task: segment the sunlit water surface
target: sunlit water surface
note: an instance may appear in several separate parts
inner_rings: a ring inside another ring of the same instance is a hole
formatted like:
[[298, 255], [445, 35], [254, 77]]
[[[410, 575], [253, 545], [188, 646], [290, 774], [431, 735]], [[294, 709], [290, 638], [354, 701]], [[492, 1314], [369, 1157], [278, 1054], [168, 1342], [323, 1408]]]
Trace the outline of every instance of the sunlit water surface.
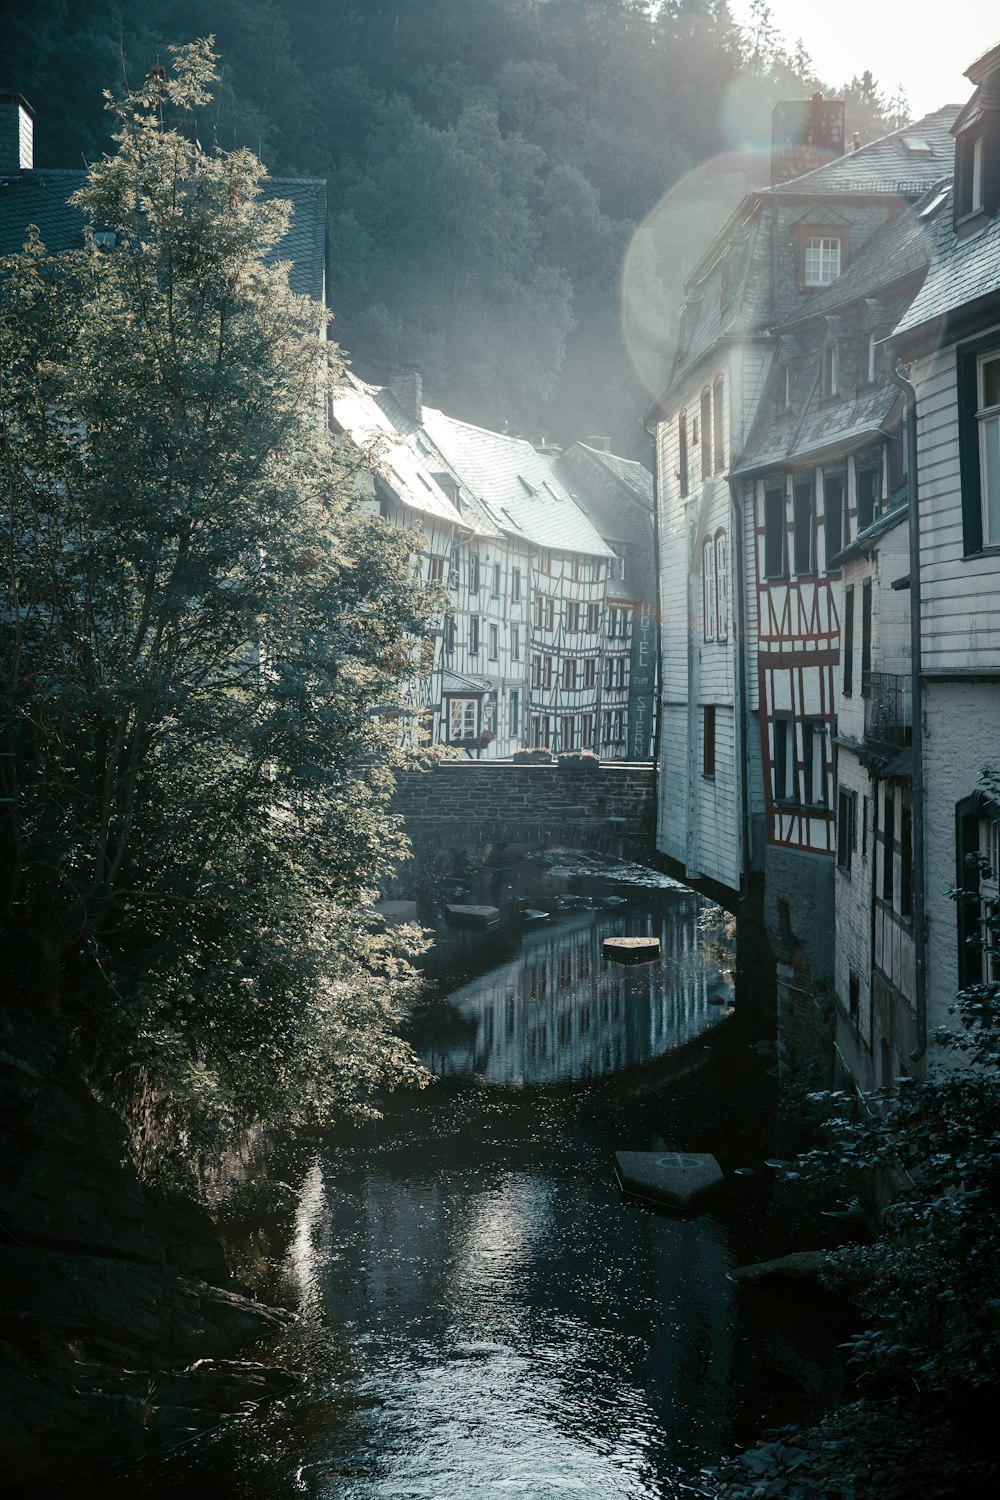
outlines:
[[[235, 1244], [245, 1266], [256, 1266], [262, 1290], [301, 1313], [284, 1353], [312, 1370], [305, 1393], [101, 1488], [109, 1496], [337, 1497], [341, 1500], [477, 1500], [481, 1497], [642, 1497], [699, 1493], [698, 1468], [765, 1425], [820, 1410], [830, 1392], [830, 1329], [819, 1315], [737, 1287], [726, 1276], [733, 1265], [767, 1252], [771, 1175], [760, 1165], [771, 1141], [760, 1088], [762, 1064], [747, 1045], [744, 1070], [756, 1084], [671, 1082], [669, 1052], [713, 1026], [728, 990], [699, 943], [698, 902], [678, 888], [613, 884], [581, 868], [538, 873], [534, 894], [583, 892], [596, 901], [625, 890], [625, 905], [556, 910], [544, 928], [457, 935], [436, 962], [443, 999], [429, 1005], [414, 1035], [442, 1082], [426, 1092], [390, 1099], [384, 1120], [292, 1154], [286, 1174], [298, 1193], [293, 1220], [245, 1228]], [[612, 1173], [614, 1149], [658, 1149], [663, 1130], [679, 1148], [715, 1149], [727, 1170], [744, 1165], [711, 1212], [689, 1219], [655, 1213], [621, 1199]], [[655, 932], [663, 942], [663, 964], [623, 969], [601, 959], [600, 940], [612, 932]]]

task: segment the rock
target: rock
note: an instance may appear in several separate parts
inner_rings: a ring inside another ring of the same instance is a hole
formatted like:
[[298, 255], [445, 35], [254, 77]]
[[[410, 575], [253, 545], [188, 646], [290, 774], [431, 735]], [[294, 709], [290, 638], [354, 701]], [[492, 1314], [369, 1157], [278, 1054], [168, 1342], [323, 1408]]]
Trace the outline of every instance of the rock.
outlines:
[[659, 958], [661, 945], [658, 937], [610, 937], [603, 940], [602, 951], [605, 958], [611, 961], [626, 964], [652, 962]]
[[494, 906], [453, 904], [446, 906], [445, 910], [449, 923], [456, 926], [487, 927], [499, 921], [500, 910]]
[[417, 902], [409, 900], [396, 900], [376, 902], [372, 909], [380, 925], [384, 928], [410, 923], [417, 924]]
[[715, 1157], [707, 1153], [653, 1152], [615, 1152], [616, 1173], [624, 1193], [685, 1210], [695, 1209], [724, 1183], [724, 1175]]
[[821, 1250], [795, 1252], [763, 1262], [736, 1267], [730, 1273], [731, 1279], [752, 1283], [759, 1283], [771, 1280], [817, 1281], [827, 1263], [827, 1253]]

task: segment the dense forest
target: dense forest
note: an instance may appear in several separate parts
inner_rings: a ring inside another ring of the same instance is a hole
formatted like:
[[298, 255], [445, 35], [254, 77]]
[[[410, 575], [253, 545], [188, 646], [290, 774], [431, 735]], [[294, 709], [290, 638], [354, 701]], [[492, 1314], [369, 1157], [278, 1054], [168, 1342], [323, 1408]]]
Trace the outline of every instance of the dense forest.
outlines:
[[[905, 120], [906, 100], [886, 98], [860, 58], [853, 80], [819, 80], [802, 42], [789, 44], [777, 33], [765, 0], [756, 0], [748, 28], [736, 26], [726, 0], [152, 0], [142, 5], [116, 0], [4, 0], [0, 8], [0, 87], [23, 93], [36, 110], [36, 165], [71, 166], [95, 160], [110, 147], [110, 118], [102, 109], [102, 90], [133, 86], [174, 44], [212, 33], [225, 68], [221, 95], [199, 127], [203, 144], [251, 146], [272, 173], [327, 177], [330, 207], [330, 300], [335, 335], [364, 377], [381, 380], [400, 359], [423, 366], [427, 399], [471, 420], [569, 440], [591, 433], [608, 433], [620, 450], [646, 456], [638, 418], [666, 374], [677, 287], [718, 215], [762, 168], [746, 145], [765, 144], [773, 99], [835, 88], [847, 99], [847, 130], [870, 140]], [[698, 166], [728, 154], [729, 166], [683, 196], [679, 231], [645, 241], [637, 232], [673, 187]], [[629, 337], [622, 335], [622, 302], [629, 304]], [[634, 284], [621, 290], [625, 263]]]

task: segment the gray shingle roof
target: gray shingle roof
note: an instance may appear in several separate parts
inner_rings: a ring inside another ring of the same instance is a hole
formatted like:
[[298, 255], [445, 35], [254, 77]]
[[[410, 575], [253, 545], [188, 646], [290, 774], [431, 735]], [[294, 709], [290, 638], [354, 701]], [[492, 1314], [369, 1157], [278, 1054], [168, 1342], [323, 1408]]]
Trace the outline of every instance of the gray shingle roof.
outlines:
[[[907, 197], [918, 197], [937, 180], [952, 173], [954, 148], [951, 130], [961, 106], [950, 103], [915, 122], [794, 179], [763, 190], [765, 194], [826, 196], [861, 194], [892, 194]], [[916, 152], [911, 144], [916, 141], [924, 143], [929, 150]]]
[[1000, 295], [1000, 215], [984, 219], [982, 227], [961, 237], [956, 235], [953, 223], [953, 200], [950, 192], [928, 222], [928, 231], [931, 253], [931, 265], [920, 291], [894, 329], [893, 338], [912, 333], [925, 324], [938, 321], [968, 304]]
[[850, 263], [842, 275], [828, 286], [817, 290], [808, 300], [798, 315], [783, 327], [792, 328], [822, 314], [832, 313], [862, 298], [872, 297], [904, 278], [925, 271], [930, 261], [930, 245], [926, 226], [908, 206], [903, 206], [871, 238], [860, 254]]
[[423, 408], [423, 429], [461, 482], [486, 505], [489, 513], [504, 532], [546, 549], [607, 557], [614, 555], [558, 475], [553, 456], [538, 452], [528, 440], [497, 433], [459, 421], [433, 408]]
[[[37, 169], [0, 179], [0, 255], [16, 254], [23, 246], [28, 225], [35, 224], [47, 249], [53, 254], [81, 246], [84, 217], [78, 209], [69, 206], [67, 199], [86, 182], [86, 172], [80, 169], [72, 170]], [[276, 247], [273, 258], [291, 261], [288, 280], [294, 292], [321, 300], [324, 294], [324, 278], [327, 210], [325, 180], [313, 178], [265, 178], [263, 185], [263, 199], [290, 199], [293, 205], [290, 227], [283, 241]]]
[[575, 497], [603, 538], [610, 542], [650, 545], [652, 534], [653, 476], [641, 463], [577, 442], [555, 460], [556, 470], [565, 486]]

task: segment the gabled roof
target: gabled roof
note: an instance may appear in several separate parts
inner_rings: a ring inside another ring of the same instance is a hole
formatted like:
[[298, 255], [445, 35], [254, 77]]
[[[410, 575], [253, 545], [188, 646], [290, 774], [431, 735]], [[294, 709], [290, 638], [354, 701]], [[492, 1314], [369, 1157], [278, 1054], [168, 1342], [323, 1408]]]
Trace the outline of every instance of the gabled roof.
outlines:
[[[0, 179], [0, 255], [17, 254], [24, 246], [28, 224], [35, 224], [48, 251], [54, 254], [82, 246], [84, 217], [80, 210], [69, 205], [68, 198], [87, 181], [87, 172], [81, 169], [32, 169]], [[324, 298], [327, 192], [325, 180], [316, 178], [265, 178], [262, 184], [263, 200], [288, 199], [293, 203], [289, 230], [269, 259], [290, 261], [289, 284], [294, 292], [320, 300]]]
[[454, 419], [437, 410], [424, 407], [423, 429], [461, 483], [482, 501], [503, 532], [545, 549], [608, 557], [614, 555], [559, 476], [552, 456], [537, 451], [528, 440], [497, 433]]
[[555, 460], [556, 470], [565, 486], [573, 495], [606, 541], [649, 545], [652, 537], [653, 477], [641, 463], [577, 442]]
[[926, 324], [934, 323], [976, 303], [988, 308], [995, 301], [1000, 316], [1000, 214], [985, 219], [980, 229], [960, 237], [955, 233], [953, 221], [953, 194], [949, 192], [928, 222], [928, 235], [931, 253], [931, 265], [921, 289], [894, 329], [892, 339], [911, 334]]
[[363, 450], [373, 449], [377, 469], [384, 481], [403, 504], [421, 514], [433, 517], [464, 531], [470, 529], [453, 503], [436, 482], [430, 468], [417, 451], [413, 438], [404, 437], [392, 424], [376, 399], [376, 390], [346, 371], [343, 386], [336, 392], [332, 404], [333, 420]]

